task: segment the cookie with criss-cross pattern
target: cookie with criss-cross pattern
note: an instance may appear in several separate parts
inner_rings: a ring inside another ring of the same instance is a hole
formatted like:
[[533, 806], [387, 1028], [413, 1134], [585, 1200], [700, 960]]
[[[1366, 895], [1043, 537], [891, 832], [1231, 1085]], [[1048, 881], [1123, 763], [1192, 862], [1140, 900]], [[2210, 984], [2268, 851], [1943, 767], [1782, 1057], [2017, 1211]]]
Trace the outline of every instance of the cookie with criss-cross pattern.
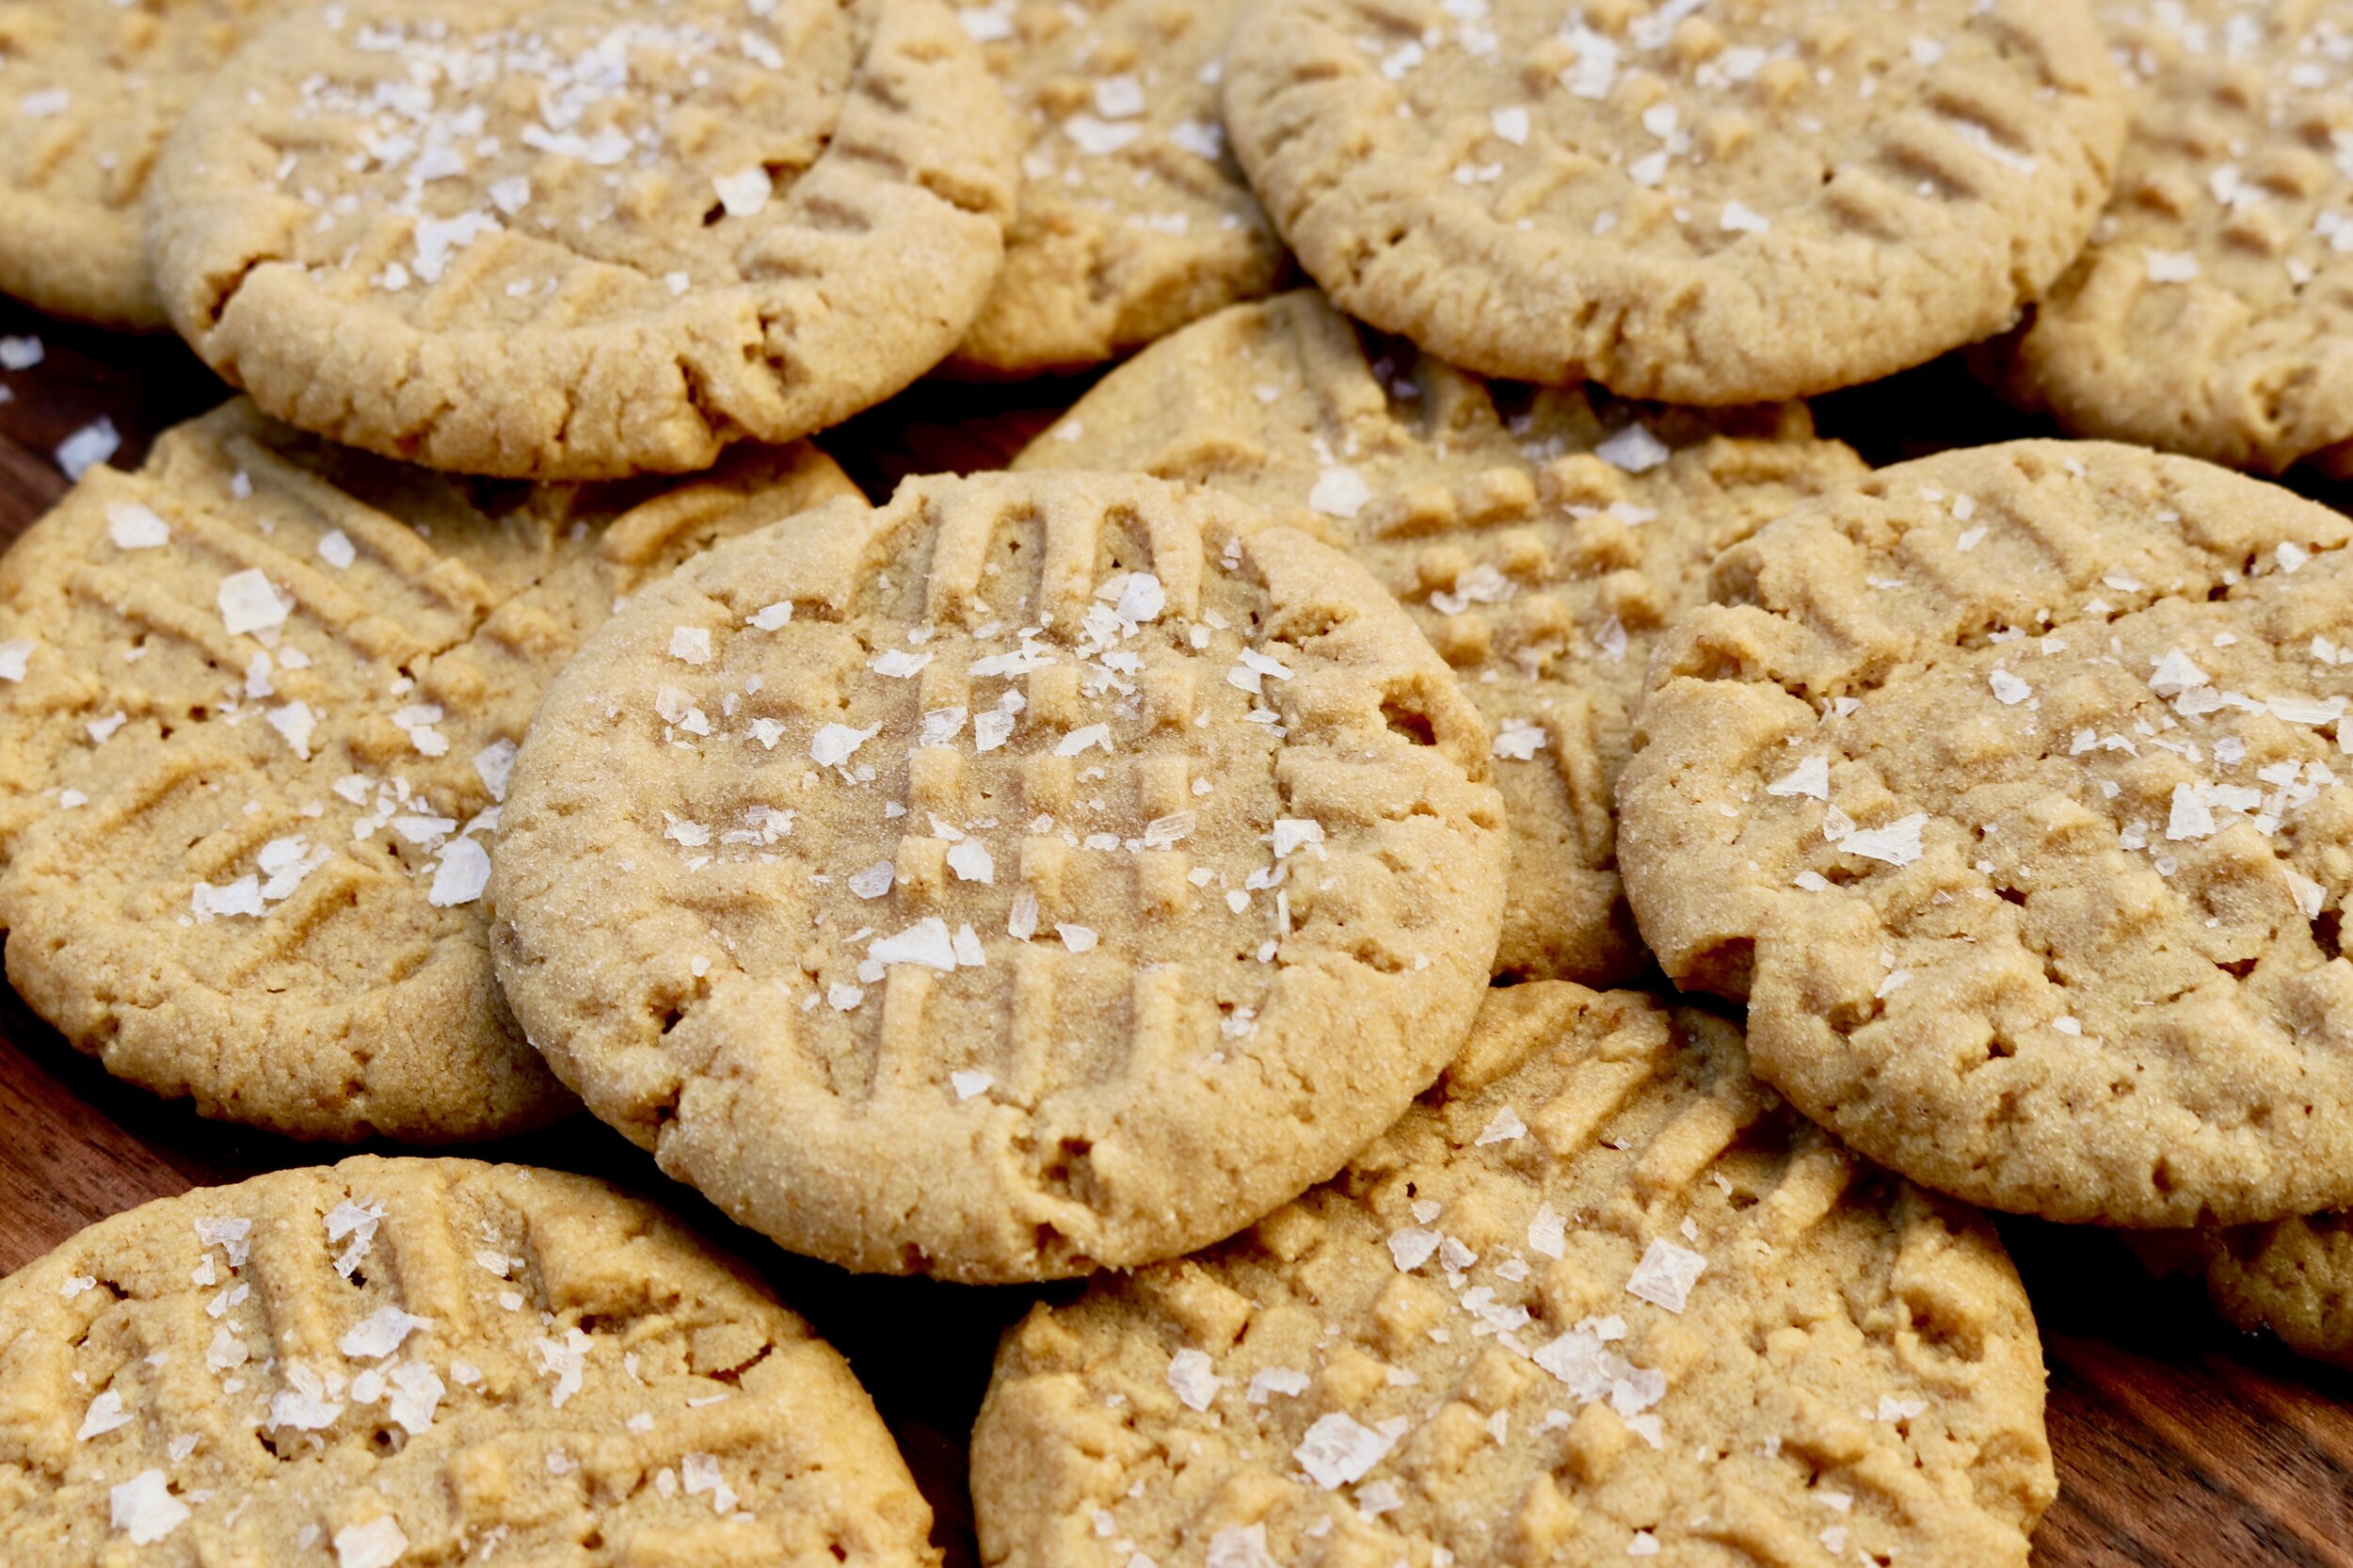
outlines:
[[1076, 1303], [1040, 1306], [1004, 1340], [975, 1436], [972, 1486], [987, 1568], [1089, 1568], [1106, 1560], [1181, 1568], [1455, 1562], [1468, 1568], [1543, 1563], [2024, 1565], [2028, 1534], [2057, 1490], [2043, 1423], [2043, 1368], [2028, 1300], [1984, 1219], [1861, 1162], [1751, 1078], [1737, 1026], [1640, 996], [1543, 983], [1495, 991], [1446, 1079], [1335, 1180], [1198, 1256], [1095, 1282]]
[[1248, 11], [1226, 57], [1225, 113], [1238, 153], [1274, 225], [1340, 307], [1450, 361], [1483, 373], [1557, 384], [1592, 378], [1620, 394], [1712, 406], [1808, 395], [1881, 377], [2006, 328], [2076, 255], [2108, 195], [2126, 125], [2124, 92], [2086, 0], [1659, 0], [1565, 6], [1555, 0], [1268, 0]]
[[165, 434], [137, 473], [99, 467], [0, 559], [0, 920], [9, 978], [36, 1010], [118, 1076], [216, 1115], [302, 1137], [447, 1143], [494, 1136], [552, 1119], [572, 1103], [516, 1030], [491, 975], [483, 889], [513, 753], [546, 680], [616, 601], [713, 541], [856, 491], [837, 467], [810, 447], [744, 450], [701, 479], [582, 487], [471, 484], [324, 443], [268, 420], [241, 401]]
[[2160, 446], [2243, 468], [2279, 472], [2303, 460], [2339, 475], [2353, 474], [2353, 5], [2342, 0], [2165, 0], [2103, 6], [2102, 15], [2139, 93], [2115, 194], [2089, 246], [2041, 305], [2010, 357], [2006, 378], [2022, 403], [2049, 408], [2074, 432]]
[[167, 323], [151, 279], [145, 246], [144, 191], [156, 157], [182, 112], [237, 43], [287, 7], [285, 0], [7, 0], [0, 4], [0, 290], [54, 313], [120, 327], [159, 328]]
[[301, 9], [243, 48], [187, 111], [153, 178], [152, 252], [166, 310], [200, 356], [274, 415], [330, 439], [437, 468], [513, 477], [589, 478], [702, 469], [738, 440], [781, 442], [830, 425], [896, 392], [945, 356], [968, 330], [999, 273], [1016, 172], [1012, 120], [978, 51], [942, 0], [671, 0], [650, 7], [623, 0], [347, 0]]
[[1015, 5], [1014, 0], [967, 0], [958, 12], [1009, 93], [1025, 143], [1017, 215], [1008, 232], [1005, 269], [955, 358], [966, 371], [1016, 375], [1086, 366], [1150, 342], [1226, 304], [1268, 293], [1287, 268], [1287, 259], [1227, 148], [1218, 104], [1220, 58], [1242, 0], [1091, 0], [1083, 6]]
[[1111, 375], [1016, 459], [1017, 468], [1141, 472], [1230, 491], [1343, 546], [1402, 601], [1488, 720], [1513, 840], [1498, 976], [1615, 984], [1649, 966], [1618, 885], [1612, 794], [1650, 648], [1674, 616], [1702, 599], [1706, 568], [1720, 552], [1797, 504], [1866, 472], [1849, 448], [1817, 436], [1801, 404], [1701, 412], [1621, 403], [1593, 389], [1528, 389], [1468, 376], [1393, 339], [1367, 339], [1316, 291], [1301, 291], [1219, 313], [1157, 344]]
[[845, 1568], [936, 1568], [928, 1509], [872, 1405], [843, 1360], [747, 1272], [650, 1206], [581, 1176], [468, 1160], [357, 1159], [162, 1199], [100, 1223], [0, 1283], [0, 1558], [60, 1568], [249, 1563], [283, 1568], [369, 1568], [505, 1560], [572, 1568], [816, 1562]]
[[1403, 612], [1360, 566], [1234, 499], [1133, 475], [1005, 474], [909, 480], [886, 507], [829, 506], [714, 550], [631, 600], [550, 687], [519, 757], [495, 869], [498, 970], [525, 1030], [588, 1105], [736, 1218], [789, 1246], [856, 1269], [1008, 1280], [1143, 1263], [1215, 1240], [1329, 1175], [1408, 1105], [1459, 1047], [1490, 970], [1500, 915], [1505, 835], [1483, 723]]
[[2265, 1222], [2353, 1201], [2353, 968], [2339, 928], [2353, 881], [2353, 785], [2345, 763], [2353, 693], [2353, 521], [2292, 493], [2200, 462], [2106, 443], [2029, 442], [1969, 449], [1885, 470], [1771, 524], [1716, 563], [1710, 596], [1662, 639], [1620, 792], [1620, 857], [1632, 907], [1670, 977], [1747, 1000], [1756, 1070], [1856, 1148], [1923, 1183], [1986, 1205], [2062, 1220], [2149, 1227]]

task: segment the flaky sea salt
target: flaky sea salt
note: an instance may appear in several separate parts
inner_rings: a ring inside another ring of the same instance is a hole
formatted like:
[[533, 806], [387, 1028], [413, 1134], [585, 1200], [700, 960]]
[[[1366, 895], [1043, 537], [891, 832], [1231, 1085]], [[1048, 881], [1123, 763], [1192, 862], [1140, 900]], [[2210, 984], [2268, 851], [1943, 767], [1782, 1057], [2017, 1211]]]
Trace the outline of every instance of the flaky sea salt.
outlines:
[[1411, 1227], [1393, 1231], [1386, 1240], [1394, 1265], [1399, 1271], [1409, 1272], [1421, 1267], [1438, 1250], [1443, 1239], [1438, 1233]]
[[1767, 785], [1766, 792], [1769, 796], [1782, 797], [1801, 796], [1826, 801], [1829, 796], [1829, 762], [1826, 755], [1815, 754], [1802, 759], [1791, 772]]
[[1328, 516], [1348, 520], [1354, 520], [1370, 498], [1371, 492], [1369, 485], [1354, 468], [1334, 465], [1323, 470], [1309, 493], [1307, 504], [1311, 509]]
[[408, 1551], [409, 1543], [395, 1516], [384, 1515], [366, 1523], [339, 1529], [333, 1534], [332, 1543], [340, 1568], [392, 1568]]
[[1342, 1412], [1332, 1412], [1321, 1416], [1310, 1426], [1292, 1453], [1312, 1480], [1328, 1491], [1359, 1480], [1389, 1452], [1409, 1423], [1400, 1416], [1377, 1429], [1366, 1426]]
[[1697, 1253], [1662, 1240], [1653, 1240], [1627, 1281], [1625, 1288], [1631, 1294], [1679, 1315], [1686, 1309], [1690, 1290], [1707, 1266], [1707, 1258]]
[[729, 175], [713, 177], [712, 186], [726, 212], [730, 217], [746, 217], [756, 216], [764, 210], [774, 192], [773, 179], [762, 167], [754, 166]]
[[110, 418], [101, 418], [72, 432], [56, 448], [55, 456], [59, 467], [69, 479], [78, 481], [91, 469], [106, 462], [120, 447], [120, 436]]
[[1172, 1390], [1185, 1406], [1197, 1412], [1206, 1411], [1225, 1381], [1215, 1375], [1210, 1358], [1202, 1351], [1189, 1348], [1174, 1352], [1167, 1370], [1167, 1381]]
[[1672, 450], [1646, 427], [1639, 424], [1629, 425], [1598, 444], [1593, 453], [1607, 463], [1626, 472], [1641, 474], [1661, 466], [1672, 457]]
[[1926, 814], [1914, 813], [1875, 829], [1854, 831], [1838, 840], [1839, 847], [1844, 852], [1895, 866], [1904, 866], [1919, 859], [1923, 853], [1922, 832], [1928, 821]]
[[170, 527], [163, 518], [146, 505], [132, 502], [110, 502], [105, 508], [110, 540], [120, 549], [130, 551], [160, 548], [169, 544]]
[[382, 1305], [339, 1339], [338, 1348], [346, 1358], [377, 1360], [396, 1352], [410, 1333], [433, 1326], [430, 1319], [411, 1315], [396, 1305]]
[[163, 1470], [150, 1469], [137, 1473], [130, 1480], [109, 1488], [110, 1525], [114, 1529], [126, 1532], [135, 1545], [152, 1545], [166, 1539], [191, 1516], [191, 1510], [171, 1494]]
[[1527, 1240], [1529, 1250], [1545, 1256], [1557, 1258], [1562, 1256], [1565, 1249], [1565, 1217], [1553, 1208], [1549, 1202], [1543, 1202], [1531, 1218], [1527, 1228]]
[[486, 890], [491, 869], [488, 852], [472, 838], [459, 838], [442, 845], [428, 896], [429, 904], [436, 907], [462, 906], [477, 901]]
[[259, 568], [249, 568], [226, 576], [217, 589], [216, 604], [229, 634], [239, 635], [273, 629], [284, 624], [294, 604]]
[[1523, 718], [1510, 717], [1502, 720], [1491, 746], [1491, 755], [1500, 760], [1531, 760], [1548, 742], [1547, 732], [1538, 722]]
[[86, 1442], [129, 1424], [134, 1417], [124, 1411], [120, 1394], [110, 1389], [99, 1394], [91, 1400], [76, 1432], [76, 1441]]
[[880, 726], [860, 729], [836, 723], [829, 723], [819, 729], [811, 739], [809, 755], [820, 766], [832, 767], [844, 763], [866, 743], [879, 733]]
[[1476, 1145], [1481, 1146], [1515, 1141], [1525, 1136], [1528, 1130], [1527, 1125], [1512, 1107], [1507, 1105], [1498, 1109], [1476, 1140]]

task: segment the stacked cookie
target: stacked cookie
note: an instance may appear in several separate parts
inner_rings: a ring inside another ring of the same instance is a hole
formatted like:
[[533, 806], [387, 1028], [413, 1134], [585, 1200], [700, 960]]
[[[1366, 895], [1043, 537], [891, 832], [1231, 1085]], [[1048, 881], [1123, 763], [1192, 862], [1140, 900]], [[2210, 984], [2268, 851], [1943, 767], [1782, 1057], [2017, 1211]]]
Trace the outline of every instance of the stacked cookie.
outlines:
[[[2348, 22], [2217, 0], [2102, 18], [2077, 0], [1130, 3], [80, 0], [0, 14], [3, 287], [68, 314], [173, 328], [244, 397], [165, 437], [137, 473], [97, 469], [0, 562], [0, 909], [12, 984], [112, 1072], [213, 1115], [312, 1140], [465, 1144], [590, 1111], [749, 1230], [842, 1269], [1001, 1285], [1089, 1275], [1006, 1336], [974, 1444], [982, 1556], [1028, 1568], [1414, 1568], [1610, 1560], [2019, 1563], [2055, 1486], [2033, 1312], [1985, 1208], [2198, 1236], [2223, 1310], [2318, 1355], [2352, 1358], [2353, 972], [2337, 928], [2353, 879], [2353, 525], [2323, 505], [2207, 463], [2338, 465], [2336, 276]], [[0, 1542], [97, 1563], [126, 1550], [375, 1568], [501, 1552], [615, 1564], [932, 1560], [927, 1510], [847, 1368], [738, 1269], [618, 1192], [525, 1168], [406, 1159], [286, 1174], [124, 1215], [0, 1286], [0, 1355], [24, 1373]], [[918, 475], [871, 501], [812, 443], [912, 383], [1084, 368], [1134, 350], [998, 473]], [[2105, 441], [2013, 441], [1871, 472], [1803, 403], [1969, 346], [1995, 384]]]

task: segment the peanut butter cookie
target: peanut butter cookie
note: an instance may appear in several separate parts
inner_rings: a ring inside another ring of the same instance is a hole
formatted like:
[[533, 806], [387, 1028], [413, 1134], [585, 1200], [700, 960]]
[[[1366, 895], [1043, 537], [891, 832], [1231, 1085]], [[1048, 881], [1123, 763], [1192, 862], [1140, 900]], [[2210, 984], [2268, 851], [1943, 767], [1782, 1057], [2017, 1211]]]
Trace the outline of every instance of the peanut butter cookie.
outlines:
[[1094, 1284], [1074, 1304], [1038, 1307], [1005, 1339], [972, 1448], [982, 1560], [990, 1568], [1066, 1568], [1139, 1559], [1172, 1568], [1264, 1568], [1265, 1564], [1786, 1563], [1889, 1562], [1969, 1568], [2026, 1562], [2028, 1534], [2057, 1490], [2043, 1424], [2043, 1365], [2026, 1295], [1983, 1218], [1862, 1163], [1751, 1078], [1736, 1026], [1706, 1015], [1554, 982], [1495, 991], [1446, 1079], [1338, 1177], [1202, 1256]]
[[2126, 125], [2125, 93], [2085, 0], [1753, 0], [1705, 7], [1685, 0], [1563, 6], [1553, 0], [1271, 0], [1251, 9], [1227, 56], [1226, 116], [1239, 155], [1276, 227], [1340, 307], [1456, 364], [1549, 384], [1592, 378], [1624, 395], [1718, 406], [1812, 394], [1890, 374], [2003, 329], [2075, 256], [2108, 194]]
[[505, 1560], [578, 1568], [832, 1561], [846, 1568], [936, 1568], [928, 1509], [872, 1405], [842, 1359], [749, 1274], [651, 1207], [580, 1176], [466, 1160], [357, 1159], [163, 1199], [98, 1224], [0, 1284], [0, 1553], [12, 1562], [79, 1568], [129, 1563], [270, 1563], [275, 1568], [384, 1568]]
[[328, 438], [431, 467], [509, 477], [589, 478], [700, 470], [734, 440], [788, 441], [887, 398], [947, 354], [967, 331], [999, 272], [1015, 174], [1012, 120], [978, 51], [942, 0], [670, 0], [655, 8], [621, 0], [347, 0], [303, 8], [242, 49], [186, 113], [154, 176], [152, 243], [158, 283], [174, 325], [213, 366], [277, 417]]
[[1620, 403], [1597, 392], [1491, 385], [1387, 339], [1369, 342], [1315, 291], [1302, 291], [1205, 319], [1112, 373], [1016, 459], [1016, 467], [1140, 472], [1229, 491], [1344, 547], [1402, 601], [1488, 720], [1513, 840], [1498, 975], [1610, 984], [1631, 979], [1648, 966], [1617, 880], [1612, 794], [1649, 651], [1664, 624], [1704, 596], [1705, 568], [1719, 552], [1797, 504], [1866, 472], [1848, 447], [1817, 437], [1801, 404], [1702, 413]]
[[1170, 1257], [1231, 1232], [1334, 1171], [1409, 1104], [1459, 1048], [1490, 969], [1500, 914], [1505, 838], [1483, 724], [1395, 601], [1346, 557], [1231, 499], [1130, 475], [1000, 474], [908, 481], [886, 507], [829, 506], [716, 550], [632, 600], [551, 686], [519, 758], [496, 868], [498, 970], [528, 1034], [591, 1107], [734, 1217], [789, 1246], [855, 1269], [1000, 1281]]
[[1929, 1186], [1990, 1206], [2069, 1221], [2151, 1227], [2270, 1221], [2353, 1201], [2353, 973], [2339, 926], [2353, 879], [2353, 793], [2345, 721], [2353, 689], [2353, 526], [2330, 509], [2203, 463], [2102, 443], [2016, 442], [1907, 463], [1801, 508], [1725, 553], [1712, 572], [1713, 605], [1690, 612], [1661, 640], [1620, 793], [1620, 856], [1632, 906], [1669, 976], [1746, 1000], [1756, 1070], [1855, 1148]]
[[8, 975], [37, 1011], [117, 1075], [215, 1115], [308, 1138], [465, 1142], [550, 1120], [571, 1104], [515, 1027], [491, 976], [483, 890], [514, 751], [547, 678], [616, 603], [706, 544], [855, 490], [832, 462], [808, 447], [745, 451], [702, 480], [597, 487], [471, 485], [302, 437], [239, 402], [166, 434], [138, 473], [100, 467], [0, 559], [0, 913]]

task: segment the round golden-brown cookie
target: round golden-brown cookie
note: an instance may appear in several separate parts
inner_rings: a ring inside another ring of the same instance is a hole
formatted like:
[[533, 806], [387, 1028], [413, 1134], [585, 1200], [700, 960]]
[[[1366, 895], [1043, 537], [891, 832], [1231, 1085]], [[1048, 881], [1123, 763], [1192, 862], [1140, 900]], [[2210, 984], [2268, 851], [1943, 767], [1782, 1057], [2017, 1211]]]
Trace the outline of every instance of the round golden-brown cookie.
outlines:
[[1011, 1280], [1153, 1261], [1223, 1237], [1329, 1175], [1407, 1106], [1456, 1051], [1485, 983], [1499, 924], [1505, 834], [1482, 724], [1403, 613], [1360, 567], [1236, 500], [1133, 475], [1001, 475], [909, 480], [886, 507], [828, 506], [712, 552], [632, 601], [551, 685], [519, 759], [497, 864], [499, 976], [529, 1035], [590, 1106], [740, 1221], [795, 1249], [860, 1270]]
[[972, 1448], [982, 1560], [991, 1568], [1064, 1568], [1142, 1560], [1171, 1568], [1460, 1563], [1465, 1568], [1553, 1562], [2025, 1564], [2029, 1532], [2057, 1490], [2043, 1424], [2043, 1367], [2027, 1297], [1983, 1218], [1863, 1164], [1750, 1078], [1737, 1026], [1634, 995], [1550, 983], [1493, 991], [1466, 1048], [1440, 1084], [1337, 1178], [1200, 1256], [1096, 1283], [1074, 1304], [1039, 1307], [1004, 1341]]
[[1714, 605], [1690, 613], [1662, 639], [1620, 795], [1620, 862], [1641, 927], [1677, 983], [1746, 998], [1756, 1070], [1859, 1150], [1928, 1185], [1975, 1201], [2056, 1219], [2148, 1227], [2273, 1220], [2353, 1199], [2353, 971], [2339, 927], [2353, 875], [2353, 792], [2345, 720], [2353, 676], [2353, 523], [2294, 494], [2191, 460], [2101, 443], [2017, 442], [1908, 463], [1793, 513], [1726, 553], [1713, 571]]
[[51, 312], [118, 326], [153, 328], [166, 325], [146, 258], [143, 192], [155, 158], [184, 107], [242, 39], [285, 7], [283, 0], [7, 0], [0, 4], [0, 290]]
[[2353, 1368], [2353, 1213], [2338, 1211], [2292, 1218], [2268, 1224], [2205, 1231], [2199, 1238], [2210, 1297], [2221, 1317], [2249, 1332], [2268, 1329], [2298, 1354]]
[[1142, 472], [1231, 491], [1342, 545], [1405, 604], [1488, 720], [1513, 843], [1498, 974], [1611, 984], [1648, 966], [1617, 882], [1611, 796], [1650, 646], [1668, 619], [1703, 597], [1705, 569], [1718, 552], [1797, 503], [1866, 472], [1845, 445], [1815, 438], [1807, 410], [1796, 405], [1707, 414], [1625, 405], [1587, 390], [1539, 391], [1483, 383], [1391, 340], [1369, 344], [1315, 291], [1302, 291], [1205, 319], [1113, 373], [1017, 458], [1017, 467]]
[[580, 1176], [465, 1160], [358, 1159], [159, 1200], [96, 1224], [0, 1285], [0, 1557], [66, 1568], [127, 1564], [269, 1563], [274, 1568], [366, 1568], [506, 1560], [589, 1568], [832, 1561], [849, 1568], [925, 1568], [939, 1561], [927, 1538], [931, 1514], [872, 1405], [843, 1360], [748, 1272], [650, 1206]]
[[1090, 365], [1154, 340], [1230, 302], [1267, 294], [1287, 268], [1287, 259], [1226, 146], [1219, 106], [1220, 57], [1243, 0], [1090, 0], [1083, 6], [1016, 5], [1015, 0], [965, 0], [957, 12], [1010, 95], [1025, 142], [1017, 215], [1008, 231], [1004, 270], [954, 360], [966, 371], [1021, 374]]
[[2047, 407], [2073, 431], [2173, 449], [2233, 466], [2277, 472], [2303, 460], [2342, 475], [2353, 472], [2353, 4], [2331, 0], [2282, 4], [2166, 0], [2102, 7], [2115, 48], [2137, 85], [2137, 111], [2113, 199], [2088, 248], [2038, 308], [2005, 368], [2011, 392], [2028, 406]]
[[552, 1118], [570, 1102], [515, 1028], [491, 975], [482, 888], [513, 752], [548, 676], [616, 602], [708, 542], [855, 490], [834, 464], [810, 448], [746, 451], [702, 481], [587, 488], [470, 485], [301, 437], [239, 402], [166, 434], [138, 473], [99, 468], [0, 560], [0, 908], [8, 975], [35, 1009], [117, 1075], [219, 1116], [304, 1137], [450, 1142], [490, 1136]]
[[1467, 369], [1552, 383], [1592, 378], [1622, 394], [1714, 406], [1810, 394], [1887, 375], [2006, 328], [2078, 251], [2107, 193], [2124, 132], [2124, 93], [2084, 0], [1756, 0], [1703, 8], [1685, 0], [1576, 7], [1542, 0], [1272, 0], [1250, 10], [1228, 53], [1225, 103], [1235, 147], [1275, 226], [1343, 309]]
[[205, 359], [274, 415], [334, 440], [437, 468], [519, 477], [582, 478], [699, 470], [735, 440], [789, 440], [887, 398], [947, 354], [969, 327], [999, 270], [1016, 169], [1011, 118], [977, 51], [942, 0], [672, 0], [652, 8], [624, 0], [348, 0], [302, 9], [241, 50], [188, 110], [155, 172], [151, 237], [158, 285], [173, 323]]

